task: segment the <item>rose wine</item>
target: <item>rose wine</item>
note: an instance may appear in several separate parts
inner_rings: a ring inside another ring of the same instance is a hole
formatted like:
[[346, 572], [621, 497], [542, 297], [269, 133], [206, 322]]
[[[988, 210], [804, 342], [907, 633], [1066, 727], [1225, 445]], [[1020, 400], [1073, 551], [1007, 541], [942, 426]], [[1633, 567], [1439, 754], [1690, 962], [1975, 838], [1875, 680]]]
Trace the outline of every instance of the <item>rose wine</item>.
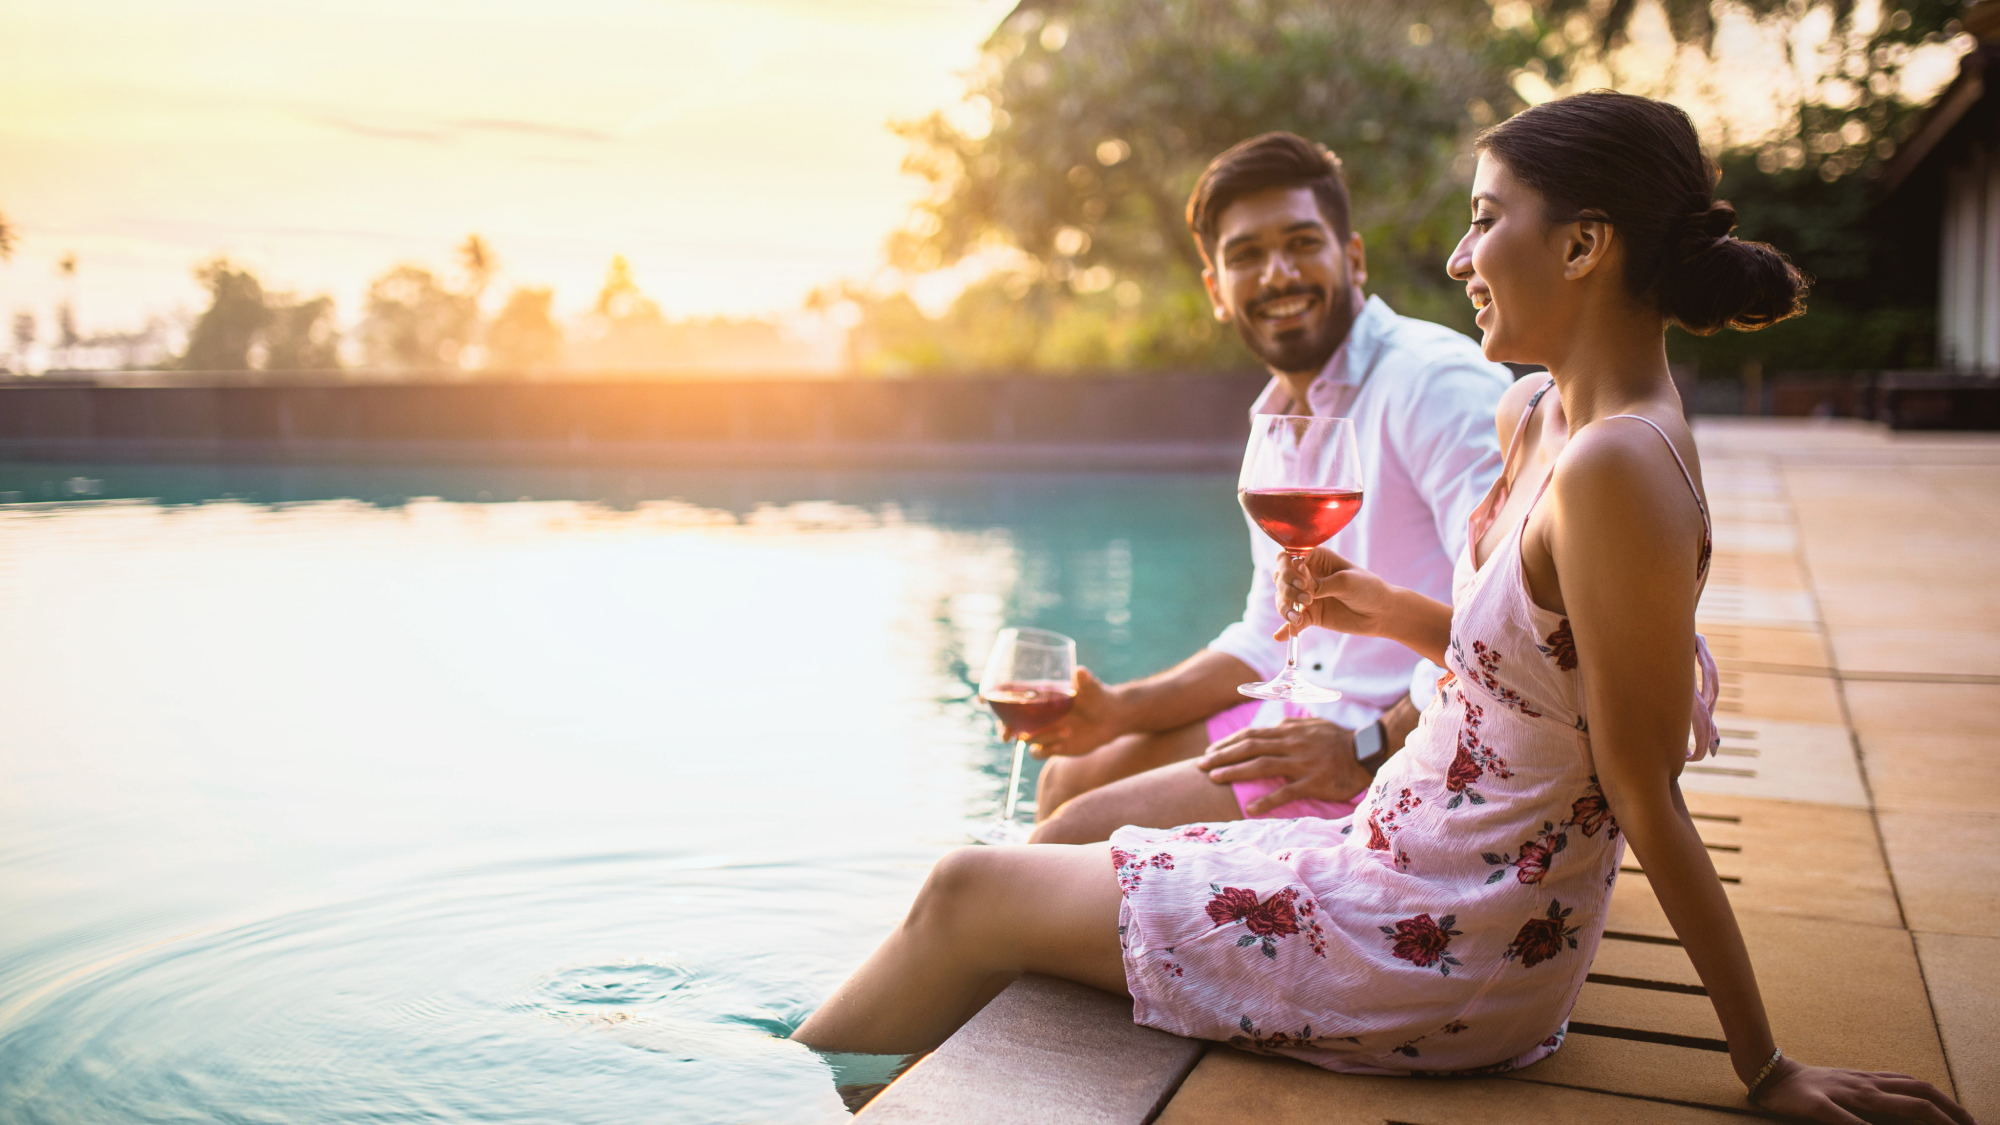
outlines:
[[1072, 707], [1075, 698], [1071, 684], [1048, 682], [1009, 682], [982, 693], [981, 698], [1007, 728], [1019, 735], [1030, 735], [1040, 732], [1060, 720]]
[[1263, 531], [1285, 549], [1302, 553], [1321, 544], [1345, 527], [1359, 511], [1363, 498], [1362, 490], [1319, 488], [1278, 489], [1246, 489], [1239, 492], [1239, 499], [1244, 509]]

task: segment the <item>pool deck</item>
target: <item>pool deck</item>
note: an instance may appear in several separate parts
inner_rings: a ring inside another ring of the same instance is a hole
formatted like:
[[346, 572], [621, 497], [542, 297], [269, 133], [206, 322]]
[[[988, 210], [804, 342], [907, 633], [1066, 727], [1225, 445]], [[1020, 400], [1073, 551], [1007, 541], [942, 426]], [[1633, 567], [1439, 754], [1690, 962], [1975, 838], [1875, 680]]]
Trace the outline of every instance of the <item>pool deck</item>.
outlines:
[[[1721, 755], [1688, 767], [1682, 783], [1748, 941], [1778, 1043], [1807, 1062], [1911, 1073], [1952, 1091], [1978, 1119], [2000, 1123], [2000, 435], [1892, 434], [1872, 423], [1700, 419], [1696, 429], [1716, 525], [1716, 563], [1697, 616], [1721, 667]], [[1368, 1125], [1443, 1125], [1452, 1121], [1523, 1122], [1615, 1114], [1625, 1123], [1718, 1121], [1753, 1112], [1725, 1059], [1720, 1026], [1642, 873], [1629, 856], [1606, 933], [1561, 1052], [1509, 1077], [1450, 1082], [1346, 1076], [1132, 1026], [1128, 1001], [1048, 978], [1024, 978], [861, 1113], [871, 1125], [1020, 1121], [1184, 1125], [1227, 1120]]]

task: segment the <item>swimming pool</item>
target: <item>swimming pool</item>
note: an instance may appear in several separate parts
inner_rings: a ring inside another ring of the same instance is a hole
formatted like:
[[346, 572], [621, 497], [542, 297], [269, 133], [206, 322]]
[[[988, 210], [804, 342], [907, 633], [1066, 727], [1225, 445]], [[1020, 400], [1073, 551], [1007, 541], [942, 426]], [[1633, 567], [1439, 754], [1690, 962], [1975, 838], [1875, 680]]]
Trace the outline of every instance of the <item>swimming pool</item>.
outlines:
[[1195, 649], [1237, 613], [1249, 570], [1230, 477], [1212, 474], [796, 473], [1, 465], [0, 589], [0, 1115], [10, 1122], [180, 1121], [807, 1122], [846, 1117], [823, 1062], [781, 1038], [885, 934], [936, 857], [994, 812], [1009, 760], [971, 696], [984, 646], [1002, 624], [1033, 624], [1075, 635], [1083, 661], [1109, 680], [1144, 674]]

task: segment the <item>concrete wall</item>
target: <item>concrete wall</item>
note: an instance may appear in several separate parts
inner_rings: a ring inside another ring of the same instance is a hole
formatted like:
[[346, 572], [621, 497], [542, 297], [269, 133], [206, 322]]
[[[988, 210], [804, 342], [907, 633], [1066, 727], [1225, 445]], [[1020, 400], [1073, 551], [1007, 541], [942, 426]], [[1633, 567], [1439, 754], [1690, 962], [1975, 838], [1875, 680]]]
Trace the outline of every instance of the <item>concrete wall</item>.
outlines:
[[559, 383], [456, 383], [162, 386], [0, 385], [0, 458], [19, 460], [79, 459], [155, 461], [480, 461], [1093, 468], [1234, 467], [1248, 433], [1247, 410], [1265, 379], [1245, 374], [1056, 378], [1052, 377]]

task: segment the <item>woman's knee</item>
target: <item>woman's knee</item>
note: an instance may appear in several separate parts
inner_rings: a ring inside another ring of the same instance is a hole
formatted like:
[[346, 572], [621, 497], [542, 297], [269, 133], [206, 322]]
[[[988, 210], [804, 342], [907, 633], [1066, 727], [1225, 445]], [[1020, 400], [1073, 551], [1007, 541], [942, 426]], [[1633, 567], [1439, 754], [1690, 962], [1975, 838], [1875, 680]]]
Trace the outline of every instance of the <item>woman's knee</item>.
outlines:
[[961, 926], [977, 917], [983, 902], [990, 902], [997, 880], [1005, 879], [1006, 849], [988, 846], [965, 846], [949, 852], [934, 865], [910, 910], [906, 925], [921, 928]]

